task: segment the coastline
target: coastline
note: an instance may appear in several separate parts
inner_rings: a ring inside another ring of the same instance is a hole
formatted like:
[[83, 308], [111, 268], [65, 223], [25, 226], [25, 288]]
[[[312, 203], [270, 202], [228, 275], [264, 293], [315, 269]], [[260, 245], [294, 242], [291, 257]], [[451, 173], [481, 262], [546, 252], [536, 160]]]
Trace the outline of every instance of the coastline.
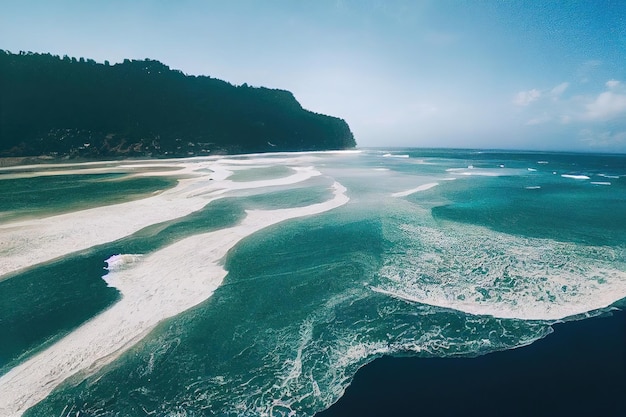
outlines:
[[527, 346], [511, 350], [497, 352], [474, 358], [381, 357], [360, 369], [342, 397], [327, 410], [317, 413], [316, 417], [418, 416], [518, 416], [626, 416], [626, 311], [615, 311], [608, 315], [571, 322], [555, 324], [553, 333]]

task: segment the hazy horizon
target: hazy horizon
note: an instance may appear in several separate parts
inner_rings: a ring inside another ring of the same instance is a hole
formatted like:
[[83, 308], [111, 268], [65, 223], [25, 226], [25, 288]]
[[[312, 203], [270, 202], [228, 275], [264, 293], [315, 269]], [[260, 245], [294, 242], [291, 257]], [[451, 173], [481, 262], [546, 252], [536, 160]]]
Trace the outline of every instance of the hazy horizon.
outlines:
[[309, 110], [346, 119], [360, 147], [424, 147], [626, 153], [626, 3], [616, 1], [560, 2], [376, 1], [264, 2], [244, 1], [222, 2], [191, 0], [173, 3], [146, 0], [129, 3], [117, 0], [99, 4], [67, 0], [54, 3], [37, 0], [0, 3], [0, 48], [14, 52], [25, 51], [90, 58], [100, 62], [151, 58], [191, 75], [206, 75], [233, 83], [289, 90]]

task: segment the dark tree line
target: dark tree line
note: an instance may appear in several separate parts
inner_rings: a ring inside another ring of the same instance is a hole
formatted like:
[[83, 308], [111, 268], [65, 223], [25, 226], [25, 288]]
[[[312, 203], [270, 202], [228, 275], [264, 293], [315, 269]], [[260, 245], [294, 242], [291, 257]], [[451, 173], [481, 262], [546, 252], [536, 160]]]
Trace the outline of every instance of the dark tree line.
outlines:
[[97, 63], [92, 60], [22, 52], [15, 54], [0, 49], [0, 156], [22, 156], [48, 154], [92, 157], [117, 156], [180, 156], [216, 153], [237, 153], [277, 151], [343, 149], [356, 146], [348, 124], [341, 119], [304, 110], [291, 93], [283, 90], [234, 86], [224, 81], [204, 76], [188, 76], [155, 60], [125, 60], [122, 64]]

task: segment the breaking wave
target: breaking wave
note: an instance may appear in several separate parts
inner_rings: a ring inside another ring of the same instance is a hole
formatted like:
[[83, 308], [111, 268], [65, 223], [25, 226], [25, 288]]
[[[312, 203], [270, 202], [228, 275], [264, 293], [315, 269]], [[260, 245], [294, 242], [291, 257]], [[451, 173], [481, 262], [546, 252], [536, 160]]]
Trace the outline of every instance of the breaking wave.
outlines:
[[509, 318], [540, 320], [557, 320], [606, 307], [626, 296], [626, 249], [619, 247], [588, 246], [546, 239], [515, 236], [497, 232], [482, 227], [449, 223], [444, 230], [431, 225], [400, 222], [390, 227], [389, 235], [394, 249], [386, 257], [380, 274], [383, 280], [374, 290], [405, 300], [459, 310], [470, 314]]
[[143, 255], [135, 254], [118, 254], [112, 256], [105, 261], [107, 264], [106, 270], [110, 272], [123, 270], [131, 266], [142, 259]]
[[566, 178], [578, 180], [589, 180], [590, 178], [589, 176], [585, 175], [564, 174], [563, 174], [562, 173], [561, 177]]

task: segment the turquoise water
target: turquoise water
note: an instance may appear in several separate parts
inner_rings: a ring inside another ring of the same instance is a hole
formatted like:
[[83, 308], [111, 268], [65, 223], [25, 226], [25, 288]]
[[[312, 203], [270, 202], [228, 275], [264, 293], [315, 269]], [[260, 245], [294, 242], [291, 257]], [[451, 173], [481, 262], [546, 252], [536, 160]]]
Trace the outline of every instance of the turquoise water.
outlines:
[[[6, 342], [0, 346], [0, 373], [7, 369], [6, 365], [18, 358], [22, 359], [36, 352], [30, 350], [46, 346], [66, 333], [111, 305], [120, 297], [116, 290], [107, 287], [102, 278], [106, 265], [104, 261], [112, 255], [122, 253], [145, 254], [167, 245], [190, 234], [206, 232], [233, 225], [244, 217], [243, 208], [239, 202], [232, 199], [225, 199], [209, 204], [206, 208], [185, 217], [145, 228], [130, 236], [108, 244], [98, 246], [46, 265], [33, 268], [11, 279], [0, 281], [0, 339]], [[324, 190], [309, 190], [306, 194], [301, 189], [273, 192], [249, 197], [249, 208], [278, 208], [285, 199], [293, 203], [309, 204], [323, 200]]]
[[289, 175], [293, 171], [287, 167], [283, 166], [273, 166], [275, 167], [252, 168], [232, 173], [234, 174], [229, 177], [232, 181], [238, 181], [242, 182], [255, 180], [266, 179], [271, 179], [283, 177]]
[[[247, 210], [278, 210], [317, 204], [332, 199], [331, 185], [336, 181], [345, 187], [349, 202], [332, 210], [271, 225], [241, 239], [220, 262], [228, 273], [210, 298], [163, 321], [112, 362], [93, 372], [74, 374], [24, 415], [139, 416], [311, 416], [338, 400], [358, 368], [385, 354], [431, 357], [474, 356], [523, 346], [551, 334], [554, 321], [580, 319], [608, 310], [626, 295], [626, 156], [615, 156], [423, 150], [402, 150], [239, 158], [231, 166], [235, 183], [286, 178], [302, 167], [314, 167], [321, 174], [296, 183], [227, 191], [195, 213], [146, 227], [124, 238], [27, 269], [0, 281], [0, 341], [0, 369], [5, 373], [26, 362], [105, 309], [114, 308], [122, 295], [102, 280], [107, 259], [118, 253], [149, 255], [191, 236], [232, 227], [244, 220]], [[177, 279], [185, 280], [187, 266], [181, 263]], [[393, 196], [429, 184], [414, 193]]]
[[62, 175], [0, 180], [0, 223], [24, 217], [47, 215], [98, 206], [104, 203], [113, 204], [149, 196], [151, 193], [172, 187], [175, 183], [175, 179], [167, 178], [161, 178], [141, 177], [129, 178], [123, 174], [105, 174], [79, 175]]

